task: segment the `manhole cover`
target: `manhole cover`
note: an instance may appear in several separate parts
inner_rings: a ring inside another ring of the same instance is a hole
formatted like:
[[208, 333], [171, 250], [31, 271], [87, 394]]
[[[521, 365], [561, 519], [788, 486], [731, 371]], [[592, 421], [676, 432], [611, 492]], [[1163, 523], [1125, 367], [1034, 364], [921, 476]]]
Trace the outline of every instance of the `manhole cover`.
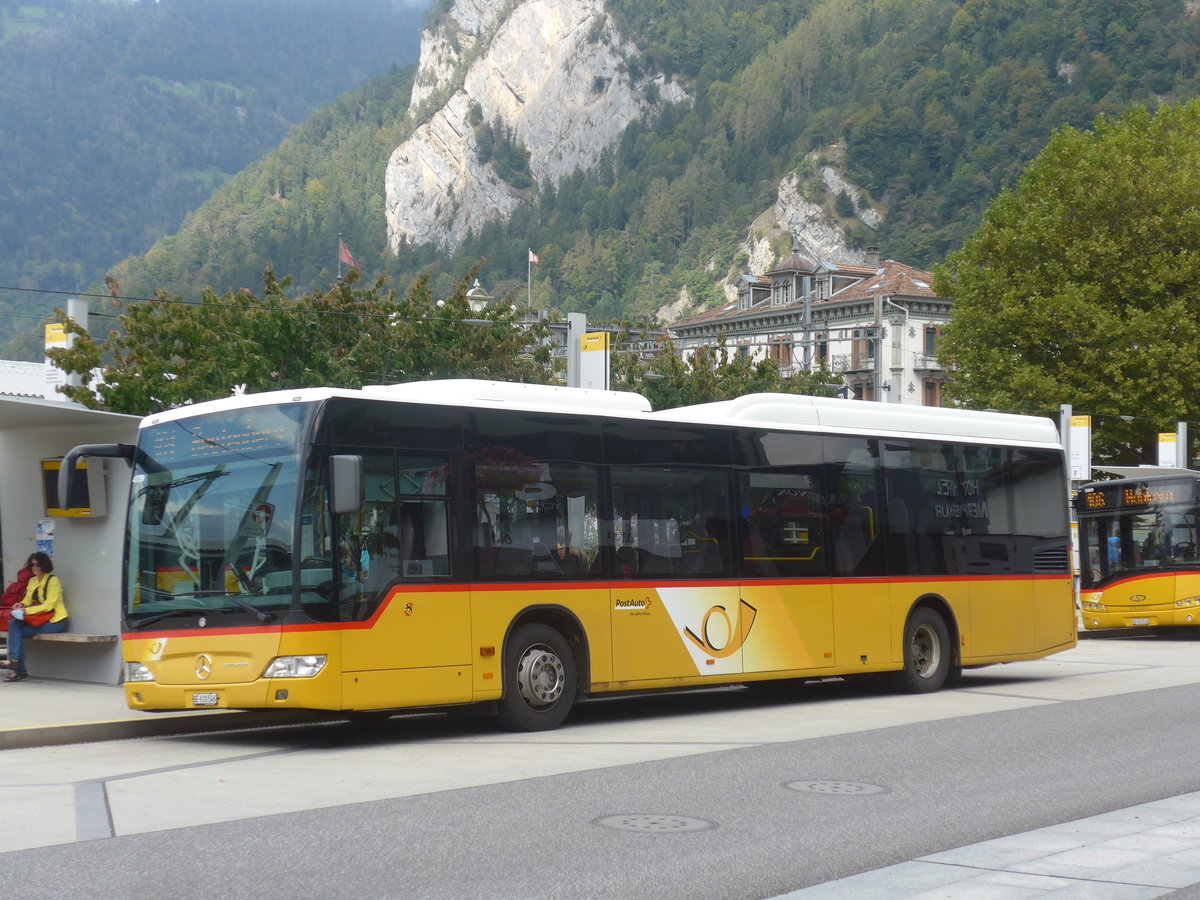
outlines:
[[594, 820], [594, 824], [612, 829], [648, 833], [668, 833], [697, 832], [715, 828], [715, 823], [702, 819], [672, 815], [634, 814], [609, 816]]
[[866, 783], [845, 781], [817, 780], [809, 781], [796, 781], [785, 784], [787, 788], [798, 791], [816, 793], [842, 795], [864, 795], [886, 793], [888, 789], [878, 785]]

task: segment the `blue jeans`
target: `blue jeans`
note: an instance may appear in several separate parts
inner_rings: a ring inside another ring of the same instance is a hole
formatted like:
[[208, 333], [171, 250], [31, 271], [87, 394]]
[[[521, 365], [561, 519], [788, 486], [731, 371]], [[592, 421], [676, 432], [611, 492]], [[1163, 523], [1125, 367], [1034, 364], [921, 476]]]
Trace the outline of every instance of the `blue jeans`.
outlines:
[[24, 662], [24, 654], [23, 645], [25, 638], [39, 634], [50, 634], [66, 632], [69, 619], [65, 618], [57, 622], [49, 622], [36, 627], [31, 626], [22, 621], [14, 619], [9, 621], [8, 634], [8, 656], [17, 674], [27, 674]]

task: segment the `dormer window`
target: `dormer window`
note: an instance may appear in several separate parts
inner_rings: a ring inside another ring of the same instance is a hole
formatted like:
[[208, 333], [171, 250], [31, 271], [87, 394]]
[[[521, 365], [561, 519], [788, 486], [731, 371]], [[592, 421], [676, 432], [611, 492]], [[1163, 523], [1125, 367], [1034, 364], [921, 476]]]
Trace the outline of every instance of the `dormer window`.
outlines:
[[789, 281], [783, 280], [774, 282], [773, 289], [772, 303], [776, 306], [784, 305], [791, 302], [791, 286]]

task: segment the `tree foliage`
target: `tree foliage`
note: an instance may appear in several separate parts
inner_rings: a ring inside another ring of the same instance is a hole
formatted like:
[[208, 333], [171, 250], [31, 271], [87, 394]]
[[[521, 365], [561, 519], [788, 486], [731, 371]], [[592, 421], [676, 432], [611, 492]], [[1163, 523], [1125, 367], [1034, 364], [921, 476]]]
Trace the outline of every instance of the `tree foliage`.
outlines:
[[784, 378], [777, 363], [770, 359], [751, 360], [728, 348], [723, 340], [714, 347], [700, 347], [685, 358], [668, 339], [660, 343], [652, 357], [646, 358], [635, 352], [617, 354], [611, 368], [611, 383], [614, 389], [631, 391], [645, 395], [655, 410], [673, 408], [730, 399], [753, 393], [784, 393], [835, 396], [831, 383], [833, 376], [826, 370]]
[[[4, 287], [82, 292], [128, 255], [145, 253], [158, 239], [177, 230], [187, 214], [207, 201], [223, 184], [282, 141], [289, 129], [343, 92], [360, 89], [368, 79], [417, 59], [420, 11], [391, 0], [168, 0], [158, 3], [0, 0], [0, 143], [5, 159], [0, 168], [0, 334], [40, 329], [40, 319], [54, 308], [51, 296], [3, 291]], [[260, 264], [236, 285], [253, 285], [264, 266]], [[185, 291], [161, 281], [152, 287]]]
[[70, 397], [92, 408], [138, 415], [229, 395], [233, 390], [250, 392], [318, 386], [358, 388], [365, 384], [463, 377], [535, 382], [550, 378], [550, 357], [544, 326], [522, 323], [514, 306], [501, 302], [490, 305], [482, 315], [471, 310], [465, 294], [477, 271], [473, 269], [450, 297], [437, 302], [429, 289], [429, 276], [417, 279], [401, 297], [380, 278], [367, 288], [358, 285], [358, 270], [321, 292], [293, 299], [288, 295], [289, 279], [278, 280], [269, 268], [263, 275], [262, 297], [245, 290], [219, 295], [206, 289], [197, 305], [161, 292], [155, 300], [131, 304], [105, 339], [95, 340], [63, 315], [63, 324], [75, 337], [73, 347], [48, 352], [56, 367], [87, 380], [96, 368], [103, 372], [100, 382], [65, 388]]
[[1062, 127], [1012, 188], [998, 197], [965, 247], [935, 269], [935, 290], [954, 299], [954, 316], [944, 334], [938, 357], [956, 367], [950, 396], [966, 404], [1012, 410], [1051, 410], [1070, 402], [1078, 412], [1106, 416], [1096, 450], [1129, 461], [1153, 462], [1154, 434], [1174, 430], [1176, 421], [1200, 418], [1200, 290], [1200, 182], [1194, 176], [1200, 165], [1200, 99], [1151, 111], [1137, 105], [1118, 118], [1100, 117], [1091, 131]]

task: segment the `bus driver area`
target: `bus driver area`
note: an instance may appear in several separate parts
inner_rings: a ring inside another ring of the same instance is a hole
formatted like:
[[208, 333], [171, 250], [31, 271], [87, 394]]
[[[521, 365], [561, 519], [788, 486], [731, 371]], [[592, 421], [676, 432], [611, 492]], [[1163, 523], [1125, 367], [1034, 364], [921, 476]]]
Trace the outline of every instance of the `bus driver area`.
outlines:
[[142, 422], [137, 445], [85, 445], [68, 454], [61, 471], [67, 479], [80, 455], [123, 457], [134, 467], [128, 515], [123, 638], [127, 700], [137, 709], [249, 709], [388, 710], [491, 703], [507, 728], [540, 729], [558, 726], [576, 701], [594, 693], [884, 672], [904, 691], [937, 691], [959, 668], [1040, 657], [1075, 646], [1075, 619], [1068, 549], [1064, 460], [1053, 422], [1032, 417], [765, 394], [655, 413], [639, 394], [489, 382], [445, 381], [348, 390], [314, 389], [233, 397], [156, 414]]

